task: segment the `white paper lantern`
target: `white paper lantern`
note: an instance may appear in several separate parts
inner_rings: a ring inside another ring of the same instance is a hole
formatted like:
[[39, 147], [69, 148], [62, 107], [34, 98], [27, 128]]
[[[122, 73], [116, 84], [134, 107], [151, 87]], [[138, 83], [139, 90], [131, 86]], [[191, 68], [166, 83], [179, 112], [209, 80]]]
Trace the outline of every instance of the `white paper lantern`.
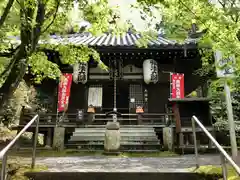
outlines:
[[79, 67], [79, 63], [78, 63], [74, 65], [73, 66], [73, 82], [77, 84], [78, 84], [78, 77]]
[[152, 83], [150, 82], [157, 83], [158, 81], [158, 66], [156, 61], [152, 59], [148, 59], [144, 61], [143, 64], [143, 70], [144, 82], [147, 84]]

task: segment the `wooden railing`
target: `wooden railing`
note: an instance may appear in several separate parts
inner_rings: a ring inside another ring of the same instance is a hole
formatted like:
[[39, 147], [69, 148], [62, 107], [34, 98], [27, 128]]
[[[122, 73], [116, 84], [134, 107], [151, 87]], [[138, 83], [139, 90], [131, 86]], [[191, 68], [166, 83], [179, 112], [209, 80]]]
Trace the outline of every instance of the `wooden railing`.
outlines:
[[[123, 122], [125, 123], [136, 122], [143, 124], [171, 124], [175, 123], [174, 120], [174, 115], [169, 113], [145, 113], [141, 114], [131, 113], [123, 113], [118, 116], [118, 120], [120, 123]], [[63, 115], [62, 114], [46, 113], [40, 113], [39, 116], [39, 120], [40, 124], [56, 124], [56, 122], [63, 123], [84, 123], [88, 121], [89, 121], [89, 114], [87, 113], [83, 113], [82, 119], [79, 119], [77, 113], [67, 113]], [[102, 113], [93, 113], [91, 122], [101, 124], [102, 122], [111, 121], [112, 117]], [[34, 114], [32, 113], [26, 113], [21, 116], [20, 124], [23, 125], [28, 123], [32, 118]]]
[[6, 173], [7, 169], [7, 156], [8, 151], [12, 148], [22, 135], [22, 134], [26, 132], [31, 125], [35, 123], [36, 124], [34, 137], [33, 146], [32, 161], [31, 168], [33, 169], [35, 168], [36, 154], [36, 149], [38, 137], [39, 128], [38, 130], [39, 124], [39, 116], [37, 115], [35, 115], [24, 127], [14, 138], [7, 146], [0, 151], [0, 160], [2, 160], [1, 164], [2, 164], [1, 170], [1, 174], [0, 179], [2, 180], [6, 180], [7, 178]]
[[216, 140], [206, 128], [196, 116], [192, 116], [192, 125], [194, 141], [194, 145], [196, 162], [196, 168], [199, 168], [200, 165], [199, 160], [198, 149], [196, 133], [196, 125], [198, 125], [202, 130], [205, 134], [212, 142], [216, 147], [220, 154], [222, 168], [223, 180], [227, 180], [228, 178], [228, 174], [227, 176], [228, 171], [227, 170], [227, 166], [226, 161], [233, 167], [236, 172], [237, 172], [238, 176], [240, 176], [240, 168], [233, 160], [223, 148]]

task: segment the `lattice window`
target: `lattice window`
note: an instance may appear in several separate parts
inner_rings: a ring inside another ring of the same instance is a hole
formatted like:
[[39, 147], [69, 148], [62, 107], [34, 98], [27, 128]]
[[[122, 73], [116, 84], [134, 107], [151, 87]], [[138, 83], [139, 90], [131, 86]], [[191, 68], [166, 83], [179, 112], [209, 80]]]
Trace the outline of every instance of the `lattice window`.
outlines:
[[129, 107], [132, 108], [136, 108], [136, 106], [144, 106], [143, 92], [142, 85], [138, 84], [130, 84], [129, 91], [130, 99], [130, 103]]

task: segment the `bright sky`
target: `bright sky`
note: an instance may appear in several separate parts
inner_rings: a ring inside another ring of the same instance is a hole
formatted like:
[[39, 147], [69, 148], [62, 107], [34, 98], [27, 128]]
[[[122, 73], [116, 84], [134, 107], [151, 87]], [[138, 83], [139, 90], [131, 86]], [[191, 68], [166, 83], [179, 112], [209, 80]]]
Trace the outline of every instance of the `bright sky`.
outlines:
[[[118, 5], [119, 7], [122, 20], [129, 20], [133, 23], [137, 30], [142, 31], [146, 30], [148, 28], [147, 25], [147, 21], [142, 20], [140, 16], [140, 11], [136, 9], [130, 7], [131, 4], [135, 4], [136, 2], [136, 0], [109, 0], [109, 4], [113, 6], [114, 6]], [[155, 16], [159, 17], [160, 20], [160, 14], [156, 13], [155, 12]], [[158, 21], [153, 21], [152, 24], [156, 24], [157, 22]]]
[[[140, 11], [136, 9], [130, 7], [131, 5], [136, 3], [136, 0], [109, 0], [110, 7], [111, 6], [119, 6], [120, 16], [121, 14], [121, 20], [126, 21], [126, 20], [130, 20], [138, 31], [143, 31], [147, 29], [147, 21], [142, 20], [140, 16]], [[71, 15], [74, 21], [78, 21], [77, 13], [73, 11]], [[157, 19], [161, 19], [160, 15], [158, 12], [154, 14], [159, 18]], [[157, 23], [157, 21], [154, 21], [150, 23], [153, 24]], [[83, 24], [85, 24], [84, 22]], [[76, 8], [77, 10], [77, 7]]]

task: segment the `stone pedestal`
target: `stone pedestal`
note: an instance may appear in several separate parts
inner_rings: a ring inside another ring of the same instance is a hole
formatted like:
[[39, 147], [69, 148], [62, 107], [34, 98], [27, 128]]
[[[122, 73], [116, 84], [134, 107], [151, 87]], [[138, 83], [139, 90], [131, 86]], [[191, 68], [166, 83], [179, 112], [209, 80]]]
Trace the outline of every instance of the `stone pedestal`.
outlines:
[[105, 136], [104, 145], [104, 153], [107, 154], [119, 154], [120, 144], [121, 137], [120, 132], [120, 126], [118, 122], [108, 122], [106, 126]]
[[52, 129], [50, 128], [48, 128], [48, 130], [46, 134], [45, 141], [45, 148], [49, 149], [48, 148], [50, 149], [52, 145]]
[[65, 128], [61, 127], [55, 127], [54, 129], [53, 144], [53, 149], [56, 150], [60, 151], [64, 150], [64, 146], [65, 132]]
[[138, 114], [137, 117], [138, 125], [141, 125], [142, 123], [142, 114]]
[[87, 124], [90, 125], [92, 124], [94, 115], [96, 113], [90, 112], [88, 112], [88, 120]]
[[174, 135], [173, 128], [169, 127], [165, 127], [164, 129], [163, 127], [163, 141], [164, 149], [168, 151], [173, 151], [174, 149]]

